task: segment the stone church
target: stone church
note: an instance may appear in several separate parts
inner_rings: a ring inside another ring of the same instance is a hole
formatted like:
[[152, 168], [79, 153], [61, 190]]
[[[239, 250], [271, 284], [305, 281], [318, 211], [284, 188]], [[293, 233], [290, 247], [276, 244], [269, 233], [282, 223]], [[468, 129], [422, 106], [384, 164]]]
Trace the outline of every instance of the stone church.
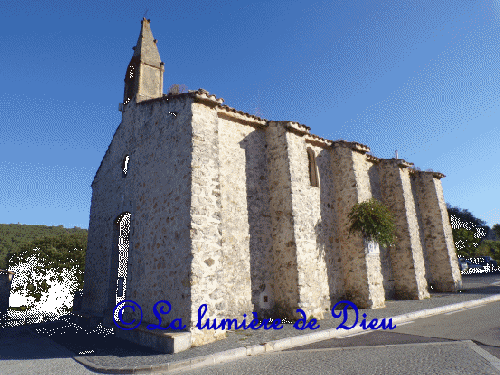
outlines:
[[[433, 291], [451, 292], [461, 288], [461, 277], [440, 179], [445, 176], [441, 173], [420, 171], [404, 159], [383, 159], [370, 155], [368, 146], [354, 142], [328, 140], [312, 134], [309, 127], [292, 121], [269, 121], [223, 105], [223, 99], [202, 89], [176, 94], [163, 94], [164, 66], [150, 28], [150, 20], [143, 19], [139, 38], [126, 71], [124, 97], [120, 107], [122, 118], [93, 181], [85, 276], [81, 313], [112, 324], [114, 306], [124, 299], [135, 301], [142, 309], [142, 323], [158, 324], [152, 308], [158, 300], [168, 300], [172, 306], [170, 313], [162, 316], [162, 327], [179, 317], [186, 326], [187, 347], [207, 343], [226, 335], [218, 330], [197, 330], [196, 326], [199, 306], [207, 303], [207, 318], [243, 318], [243, 314], [299, 318], [298, 308], [317, 318], [326, 317], [334, 303], [347, 298], [361, 308], [384, 308], [386, 299], [424, 299]], [[384, 203], [395, 216], [398, 239], [395, 246], [387, 249], [348, 233], [348, 213], [354, 205], [374, 197]], [[124, 310], [124, 319], [141, 318], [140, 311]]]

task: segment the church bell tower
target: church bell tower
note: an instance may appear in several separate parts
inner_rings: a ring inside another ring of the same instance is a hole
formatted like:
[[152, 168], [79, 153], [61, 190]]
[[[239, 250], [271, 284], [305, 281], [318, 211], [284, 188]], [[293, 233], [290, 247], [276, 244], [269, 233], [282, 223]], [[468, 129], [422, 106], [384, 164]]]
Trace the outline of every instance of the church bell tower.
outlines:
[[135, 96], [136, 102], [161, 97], [163, 94], [163, 83], [164, 63], [160, 61], [160, 56], [156, 45], [157, 40], [153, 38], [152, 32], [150, 26], [150, 21], [144, 18], [141, 22], [141, 31], [136, 46], [133, 47], [134, 53], [126, 71], [124, 96], [123, 103], [126, 104]]

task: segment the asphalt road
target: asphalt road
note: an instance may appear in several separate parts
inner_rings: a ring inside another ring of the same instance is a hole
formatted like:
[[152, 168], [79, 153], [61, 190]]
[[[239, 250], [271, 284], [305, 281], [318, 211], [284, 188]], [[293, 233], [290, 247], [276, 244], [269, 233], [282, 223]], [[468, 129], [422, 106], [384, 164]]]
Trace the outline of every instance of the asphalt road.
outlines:
[[[500, 301], [477, 307], [415, 320], [396, 327], [393, 331], [372, 331], [345, 338], [328, 340], [279, 352], [252, 357], [204, 368], [181, 372], [184, 374], [195, 375], [236, 374], [240, 375], [277, 374], [388, 374], [500, 374], [500, 366], [494, 367], [491, 363], [492, 359], [500, 361]], [[461, 340], [473, 340], [468, 343]]]

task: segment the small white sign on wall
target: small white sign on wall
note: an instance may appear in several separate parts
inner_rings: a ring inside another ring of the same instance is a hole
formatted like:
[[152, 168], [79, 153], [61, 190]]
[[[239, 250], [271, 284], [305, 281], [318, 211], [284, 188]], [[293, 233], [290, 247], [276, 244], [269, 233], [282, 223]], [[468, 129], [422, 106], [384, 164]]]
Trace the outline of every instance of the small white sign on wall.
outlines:
[[367, 254], [379, 254], [380, 252], [379, 244], [377, 242], [371, 241], [365, 241], [365, 250]]
[[265, 309], [269, 309], [273, 306], [274, 300], [274, 298], [272, 290], [269, 282], [266, 282], [264, 291], [261, 292], [259, 298], [259, 304], [260, 308]]

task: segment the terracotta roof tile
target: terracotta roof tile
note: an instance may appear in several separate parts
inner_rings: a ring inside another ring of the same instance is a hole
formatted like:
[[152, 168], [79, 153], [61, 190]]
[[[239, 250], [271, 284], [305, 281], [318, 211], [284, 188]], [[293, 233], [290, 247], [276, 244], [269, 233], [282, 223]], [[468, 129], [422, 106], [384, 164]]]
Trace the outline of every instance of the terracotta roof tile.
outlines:
[[372, 162], [376, 162], [376, 163], [381, 161], [381, 159], [372, 155], [366, 154], [367, 158], [367, 160]]
[[446, 177], [445, 175], [439, 172], [430, 172], [433, 173], [433, 177], [440, 179]]
[[251, 114], [241, 111], [239, 111], [229, 106], [220, 104], [220, 105], [217, 106], [222, 110], [228, 112], [236, 113], [250, 118], [259, 121], [266, 121], [267, 123], [267, 120]]
[[323, 146], [331, 147], [333, 141], [325, 139], [316, 135], [312, 134], [306, 134], [304, 137], [306, 142], [312, 143], [314, 144], [318, 144], [320, 147]]
[[209, 99], [209, 100], [217, 102], [219, 105], [223, 103], [225, 99], [221, 98], [217, 98], [215, 94], [211, 94], [207, 91], [201, 88], [197, 89], [199, 90], [188, 90], [188, 93], [190, 96], [202, 99]]
[[341, 144], [343, 145], [359, 152], [365, 153], [370, 151], [370, 148], [367, 146], [366, 145], [355, 142], [351, 142], [343, 140], [335, 140], [337, 141], [333, 141], [333, 146], [337, 144]]

